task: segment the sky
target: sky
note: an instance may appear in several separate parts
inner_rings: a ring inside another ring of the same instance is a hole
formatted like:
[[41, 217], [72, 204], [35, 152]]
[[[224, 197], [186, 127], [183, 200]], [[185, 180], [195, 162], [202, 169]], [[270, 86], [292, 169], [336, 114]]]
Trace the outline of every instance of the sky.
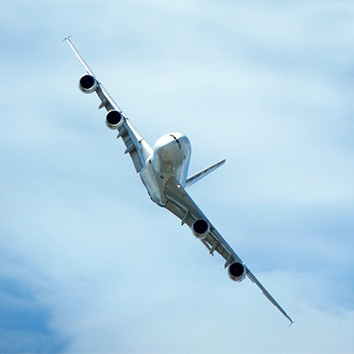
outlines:
[[[354, 80], [354, 5], [352, 1], [274, 1], [184, 0], [80, 1], [0, 0], [0, 54], [1, 86], [0, 172], [0, 353], [353, 353], [354, 301], [354, 182]], [[104, 124], [105, 113], [97, 110], [99, 99], [78, 91], [78, 79], [85, 72], [68, 45], [62, 41], [67, 34], [140, 133], [152, 145], [160, 136], [177, 130], [188, 136], [193, 148], [190, 175], [226, 157], [226, 165], [189, 189], [191, 196], [260, 281], [296, 322], [289, 328], [287, 320], [248, 279], [238, 284], [229, 280], [221, 256], [211, 257], [205, 248], [175, 216], [151, 203], [122, 143]]]

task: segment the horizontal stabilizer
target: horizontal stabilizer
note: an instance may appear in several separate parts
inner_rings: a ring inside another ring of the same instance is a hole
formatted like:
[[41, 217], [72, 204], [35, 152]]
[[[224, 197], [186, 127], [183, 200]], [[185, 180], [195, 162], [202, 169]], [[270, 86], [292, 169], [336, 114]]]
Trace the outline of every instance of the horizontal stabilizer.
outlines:
[[195, 183], [215, 170], [221, 166], [225, 163], [226, 159], [224, 159], [203, 170], [187, 178], [186, 184], [186, 188], [191, 186]]

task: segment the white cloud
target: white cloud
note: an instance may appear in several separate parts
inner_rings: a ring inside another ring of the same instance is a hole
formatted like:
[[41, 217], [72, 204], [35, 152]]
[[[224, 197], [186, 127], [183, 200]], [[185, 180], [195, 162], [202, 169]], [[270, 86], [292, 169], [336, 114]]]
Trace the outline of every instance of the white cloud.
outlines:
[[[3, 352], [147, 352], [166, 353], [199, 352], [344, 353], [353, 351], [352, 337], [353, 313], [352, 259], [353, 166], [351, 74], [353, 7], [346, 2], [277, 2], [276, 6], [257, 2], [121, 2], [69, 1], [53, 4], [42, 1], [14, 2], [2, 2], [0, 46], [2, 50], [0, 62], [3, 69], [0, 142], [1, 184], [0, 242], [3, 256], [0, 262], [0, 297], [8, 300], [7, 316], [0, 315], [0, 347]], [[237, 285], [228, 280], [220, 257], [211, 258], [201, 244], [171, 215], [151, 204], [119, 140], [103, 126], [104, 112], [97, 112], [97, 97], [82, 95], [77, 89], [77, 81], [82, 71], [69, 47], [59, 40], [72, 33], [74, 42], [111, 93], [151, 144], [162, 134], [180, 129], [190, 137], [193, 145], [192, 173], [225, 156], [228, 164], [191, 190], [191, 194], [233, 247], [297, 322], [288, 330], [286, 321], [249, 280]], [[26, 313], [29, 320], [26, 329], [22, 320]]]

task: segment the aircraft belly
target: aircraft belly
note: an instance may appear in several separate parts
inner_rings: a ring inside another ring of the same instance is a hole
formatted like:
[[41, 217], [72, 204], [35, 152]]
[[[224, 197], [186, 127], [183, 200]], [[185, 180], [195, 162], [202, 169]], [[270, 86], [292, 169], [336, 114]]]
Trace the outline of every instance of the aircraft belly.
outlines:
[[163, 192], [165, 187], [165, 183], [163, 178], [161, 176], [154, 168], [151, 163], [147, 163], [140, 173], [141, 180], [146, 188], [149, 195], [153, 202], [161, 206], [165, 206], [167, 202], [167, 198], [165, 196]]

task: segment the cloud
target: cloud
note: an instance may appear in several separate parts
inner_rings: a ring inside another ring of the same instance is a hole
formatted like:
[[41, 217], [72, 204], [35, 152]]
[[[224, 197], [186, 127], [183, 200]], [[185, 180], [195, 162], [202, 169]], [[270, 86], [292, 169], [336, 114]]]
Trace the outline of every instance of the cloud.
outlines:
[[[277, 2], [273, 5], [256, 2], [252, 3], [184, 1], [176, 3], [136, 1], [120, 2], [67, 1], [56, 4], [34, 1], [4, 3], [1, 15], [0, 63], [3, 68], [0, 143], [1, 184], [0, 245], [1, 352], [66, 352], [195, 353], [202, 352], [341, 353], [352, 352], [353, 301], [352, 270], [353, 190], [351, 47], [353, 7], [346, 2]], [[59, 41], [69, 34], [92, 68], [150, 144], [166, 132], [180, 130], [189, 136], [193, 146], [191, 174], [224, 157], [227, 165], [190, 189], [192, 196], [244, 261], [297, 322], [289, 329], [283, 317], [249, 280], [237, 284], [228, 280], [221, 257], [210, 257], [204, 248], [176, 218], [151, 203], [120, 142], [104, 125], [104, 113], [97, 110], [98, 98], [80, 93], [76, 83], [83, 71], [69, 47]]]

